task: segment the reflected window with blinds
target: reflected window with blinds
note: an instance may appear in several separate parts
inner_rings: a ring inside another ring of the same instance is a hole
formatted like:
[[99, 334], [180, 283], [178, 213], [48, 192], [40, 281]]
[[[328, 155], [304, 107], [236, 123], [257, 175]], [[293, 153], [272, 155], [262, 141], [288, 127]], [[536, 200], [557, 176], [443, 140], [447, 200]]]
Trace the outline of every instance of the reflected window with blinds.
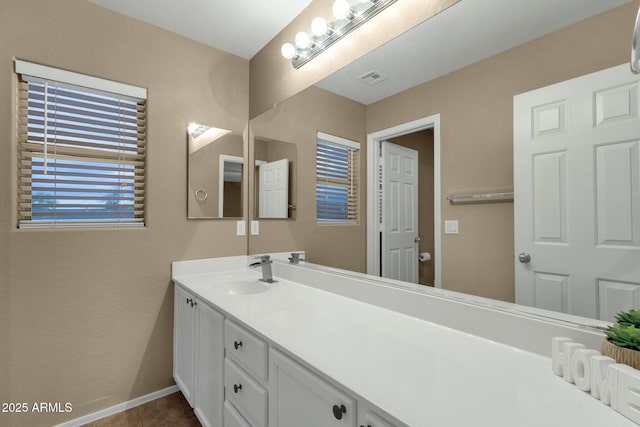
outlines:
[[316, 174], [317, 178], [316, 187], [317, 223], [357, 223], [358, 209], [359, 143], [324, 133], [318, 132], [316, 155]]
[[75, 227], [144, 226], [145, 176], [145, 124], [146, 90], [119, 83], [16, 60], [16, 70], [20, 77], [19, 106], [18, 226], [22, 228], [35, 227]]

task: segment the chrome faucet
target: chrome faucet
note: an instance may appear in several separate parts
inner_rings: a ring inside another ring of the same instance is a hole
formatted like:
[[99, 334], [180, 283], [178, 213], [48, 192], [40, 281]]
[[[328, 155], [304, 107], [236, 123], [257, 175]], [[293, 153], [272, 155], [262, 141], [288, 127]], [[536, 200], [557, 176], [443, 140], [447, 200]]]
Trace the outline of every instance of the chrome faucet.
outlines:
[[298, 265], [300, 261], [305, 261], [305, 259], [300, 257], [304, 254], [301, 253], [293, 252], [291, 253], [291, 257], [288, 258], [290, 264], [297, 265]]
[[254, 268], [261, 267], [263, 277], [259, 280], [268, 283], [276, 283], [272, 276], [272, 271], [271, 264], [274, 262], [271, 260], [269, 255], [263, 255], [254, 259], [260, 259], [260, 261], [249, 264], [249, 267]]

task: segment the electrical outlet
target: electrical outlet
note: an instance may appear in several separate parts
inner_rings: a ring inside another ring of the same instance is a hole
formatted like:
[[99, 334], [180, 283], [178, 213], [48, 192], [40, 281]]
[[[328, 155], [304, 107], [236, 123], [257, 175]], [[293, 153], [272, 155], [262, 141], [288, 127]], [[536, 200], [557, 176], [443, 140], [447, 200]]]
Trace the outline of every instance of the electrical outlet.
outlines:
[[445, 220], [445, 234], [459, 234], [458, 227], [458, 220]]
[[245, 236], [246, 234], [246, 225], [245, 221], [237, 221], [236, 226], [237, 224], [237, 236]]

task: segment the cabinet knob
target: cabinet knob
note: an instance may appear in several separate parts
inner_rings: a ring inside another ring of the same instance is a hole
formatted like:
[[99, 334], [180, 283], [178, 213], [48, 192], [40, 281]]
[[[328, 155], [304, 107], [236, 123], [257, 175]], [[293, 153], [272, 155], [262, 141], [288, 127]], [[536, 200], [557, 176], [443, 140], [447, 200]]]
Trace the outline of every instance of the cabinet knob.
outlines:
[[240, 391], [238, 390], [242, 390], [242, 385], [240, 384], [234, 384], [233, 389], [234, 389], [234, 393], [238, 394], [237, 393]]
[[241, 348], [243, 344], [242, 341], [234, 341], [234, 347], [237, 351], [238, 350], [240, 346]]
[[346, 407], [343, 405], [337, 406], [339, 405], [334, 405], [332, 409], [333, 410], [333, 414], [336, 419], [341, 420], [343, 416], [343, 414], [346, 414]]

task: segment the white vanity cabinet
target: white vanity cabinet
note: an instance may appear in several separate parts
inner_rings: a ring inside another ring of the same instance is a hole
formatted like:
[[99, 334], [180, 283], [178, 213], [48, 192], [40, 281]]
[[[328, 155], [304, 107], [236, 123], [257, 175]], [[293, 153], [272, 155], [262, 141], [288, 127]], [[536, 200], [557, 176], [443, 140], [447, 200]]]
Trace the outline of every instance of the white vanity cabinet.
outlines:
[[275, 349], [271, 349], [269, 353], [270, 367], [270, 386], [269, 427], [356, 427], [356, 401], [351, 397]]
[[252, 427], [247, 422], [240, 414], [234, 406], [229, 401], [225, 401], [224, 406], [224, 427]]
[[357, 427], [399, 427], [404, 424], [397, 422], [391, 422], [387, 420], [381, 415], [373, 408], [365, 404], [359, 404], [358, 409], [358, 418]]
[[261, 381], [267, 381], [267, 354], [268, 346], [266, 342], [236, 323], [227, 319], [225, 322], [225, 342], [226, 356], [234, 361], [254, 377]]
[[297, 361], [274, 348], [270, 342], [262, 338], [251, 329], [226, 317], [211, 306], [209, 302], [197, 297], [180, 285], [176, 285], [174, 307], [174, 379], [204, 427], [400, 427], [404, 424], [388, 422], [376, 412], [376, 408], [351, 396], [332, 383], [306, 368]]
[[202, 424], [206, 427], [217, 427], [222, 425], [224, 392], [223, 385], [223, 372], [224, 351], [223, 332], [224, 316], [204, 302], [200, 300], [179, 286], [175, 286], [174, 299], [174, 379], [188, 401]]
[[238, 422], [243, 422], [254, 427], [267, 427], [267, 415], [268, 400], [267, 383], [268, 376], [267, 367], [267, 354], [268, 344], [256, 335], [227, 318], [224, 325], [225, 359], [225, 375], [224, 384], [226, 401], [225, 405], [238, 413], [225, 414], [225, 425], [228, 417]]
[[188, 402], [192, 407], [194, 404], [195, 356], [196, 328], [196, 316], [194, 308], [192, 304], [195, 300], [193, 296], [181, 287], [175, 285], [174, 296], [174, 349], [173, 372], [174, 379]]

